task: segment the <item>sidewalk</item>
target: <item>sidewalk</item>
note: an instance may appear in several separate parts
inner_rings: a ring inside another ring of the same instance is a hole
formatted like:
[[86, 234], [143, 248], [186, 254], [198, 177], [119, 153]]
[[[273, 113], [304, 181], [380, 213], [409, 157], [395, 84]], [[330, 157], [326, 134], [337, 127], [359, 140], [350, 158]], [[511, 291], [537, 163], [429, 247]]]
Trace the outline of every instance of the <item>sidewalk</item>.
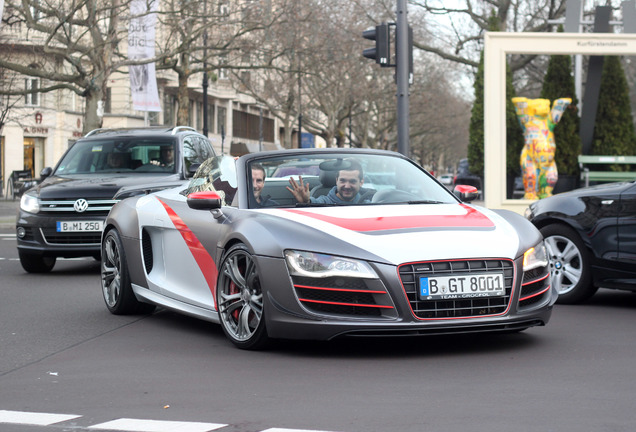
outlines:
[[20, 201], [19, 199], [13, 200], [7, 200], [3, 197], [0, 197], [0, 228], [7, 229], [14, 229], [16, 221], [17, 213]]

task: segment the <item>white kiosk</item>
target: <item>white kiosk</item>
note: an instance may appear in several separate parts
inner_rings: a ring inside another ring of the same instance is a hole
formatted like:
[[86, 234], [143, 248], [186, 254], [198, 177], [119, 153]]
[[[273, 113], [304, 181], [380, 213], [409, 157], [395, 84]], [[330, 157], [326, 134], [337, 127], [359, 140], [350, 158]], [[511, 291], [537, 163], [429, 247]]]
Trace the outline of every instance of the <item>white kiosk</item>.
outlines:
[[571, 55], [575, 54], [592, 55], [636, 55], [636, 34], [578, 33], [523, 33], [489, 32], [485, 34], [484, 63], [484, 178], [485, 207], [507, 209], [523, 214], [532, 200], [506, 199], [506, 123], [505, 119], [506, 99], [506, 54], [517, 54]]

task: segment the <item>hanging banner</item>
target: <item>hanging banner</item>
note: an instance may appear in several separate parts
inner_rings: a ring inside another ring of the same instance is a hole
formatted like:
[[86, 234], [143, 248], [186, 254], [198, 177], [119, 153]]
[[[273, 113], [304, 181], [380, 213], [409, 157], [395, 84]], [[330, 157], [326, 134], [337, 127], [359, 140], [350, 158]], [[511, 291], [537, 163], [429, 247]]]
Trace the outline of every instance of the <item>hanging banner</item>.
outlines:
[[[158, 6], [158, 0], [132, 0], [130, 8], [130, 19], [128, 39], [128, 59], [135, 60], [155, 57], [155, 39], [156, 13]], [[161, 111], [157, 86], [154, 63], [139, 65], [129, 66], [129, 71], [133, 105], [133, 109], [140, 111]]]

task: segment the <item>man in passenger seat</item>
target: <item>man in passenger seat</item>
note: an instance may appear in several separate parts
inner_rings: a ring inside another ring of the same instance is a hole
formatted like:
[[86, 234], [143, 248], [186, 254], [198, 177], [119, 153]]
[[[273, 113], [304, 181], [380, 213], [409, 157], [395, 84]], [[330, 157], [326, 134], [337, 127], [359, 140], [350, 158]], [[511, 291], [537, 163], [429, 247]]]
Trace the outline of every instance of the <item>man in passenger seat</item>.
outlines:
[[363, 199], [360, 190], [364, 182], [364, 175], [362, 166], [356, 160], [348, 160], [347, 168], [339, 170], [336, 179], [336, 185], [331, 189], [327, 195], [316, 197], [310, 197], [309, 184], [304, 182], [300, 175], [297, 182], [290, 177], [289, 182], [291, 187], [286, 187], [294, 196], [297, 201], [302, 203], [347, 204], [356, 204], [370, 202], [366, 199]]

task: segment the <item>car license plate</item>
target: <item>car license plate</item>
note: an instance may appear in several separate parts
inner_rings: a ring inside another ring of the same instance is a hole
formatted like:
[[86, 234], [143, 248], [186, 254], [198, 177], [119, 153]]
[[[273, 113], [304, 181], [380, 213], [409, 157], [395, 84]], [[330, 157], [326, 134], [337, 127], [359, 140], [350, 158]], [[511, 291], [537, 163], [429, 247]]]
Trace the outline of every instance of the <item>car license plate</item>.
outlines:
[[103, 229], [103, 221], [57, 221], [57, 232], [101, 232]]
[[450, 276], [426, 277], [420, 277], [420, 298], [423, 300], [457, 299], [501, 296], [505, 295], [505, 290], [503, 274], [490, 274], [477, 274]]

